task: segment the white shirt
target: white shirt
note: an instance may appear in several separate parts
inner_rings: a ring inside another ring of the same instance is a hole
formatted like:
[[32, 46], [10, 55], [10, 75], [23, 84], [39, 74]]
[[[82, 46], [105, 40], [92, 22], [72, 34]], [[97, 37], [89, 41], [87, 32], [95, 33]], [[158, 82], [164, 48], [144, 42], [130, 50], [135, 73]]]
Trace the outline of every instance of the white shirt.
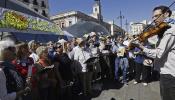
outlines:
[[0, 100], [15, 100], [16, 98], [16, 92], [8, 93], [7, 94], [6, 81], [6, 77], [4, 73], [2, 68], [0, 68]]
[[156, 49], [152, 49], [144, 48], [143, 52], [145, 52], [148, 57], [154, 58], [154, 61], [155, 69], [160, 71], [161, 74], [170, 74], [175, 77], [175, 63], [174, 65], [175, 59], [175, 25], [172, 25], [170, 29], [167, 30], [164, 34], [162, 39], [161, 39], [159, 44], [157, 48]]
[[91, 57], [91, 53], [86, 50], [83, 49], [79, 47], [78, 48], [77, 46], [76, 51], [73, 52], [75, 52], [74, 56], [74, 60], [75, 60], [79, 61], [82, 67], [82, 72], [87, 72], [88, 71], [87, 66], [88, 65], [84, 63], [85, 61]]

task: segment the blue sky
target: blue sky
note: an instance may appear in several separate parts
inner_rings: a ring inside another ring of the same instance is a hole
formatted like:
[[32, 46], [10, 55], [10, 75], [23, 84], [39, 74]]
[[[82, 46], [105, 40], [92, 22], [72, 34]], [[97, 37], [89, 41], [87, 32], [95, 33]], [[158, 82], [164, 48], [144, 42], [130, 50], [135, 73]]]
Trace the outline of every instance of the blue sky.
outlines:
[[[120, 25], [119, 24], [119, 19], [117, 19], [117, 15], [118, 17], [120, 12], [121, 11], [125, 18], [123, 21], [123, 25], [125, 21], [126, 23], [126, 18], [128, 22], [134, 21], [132, 22], [139, 22], [145, 19], [147, 20], [151, 20], [152, 10], [155, 6], [161, 5], [165, 5], [169, 6], [174, 0], [101, 0], [102, 10], [102, 14], [105, 21], [107, 21], [114, 20], [116, 24]], [[50, 15], [55, 15], [61, 12], [64, 12], [74, 10], [83, 12], [87, 14], [89, 14], [92, 12], [92, 8], [94, 1], [95, 0], [49, 0], [50, 11]], [[170, 8], [173, 10], [175, 9], [175, 5], [174, 5]]]

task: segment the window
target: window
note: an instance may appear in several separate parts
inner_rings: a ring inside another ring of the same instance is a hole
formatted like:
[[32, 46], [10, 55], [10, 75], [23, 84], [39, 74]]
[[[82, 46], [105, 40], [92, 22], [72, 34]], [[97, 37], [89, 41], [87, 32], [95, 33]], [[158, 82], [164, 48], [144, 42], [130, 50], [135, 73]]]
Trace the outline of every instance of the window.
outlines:
[[72, 21], [69, 21], [69, 26], [73, 25], [72, 24]]
[[45, 11], [46, 10], [42, 10], [42, 15], [46, 17], [47, 17], [47, 15]]
[[23, 2], [25, 2], [29, 3], [29, 0], [23, 0]]
[[35, 5], [39, 5], [38, 4], [37, 0], [33, 0], [33, 4]]
[[61, 23], [61, 28], [64, 28], [65, 27], [64, 23]]
[[95, 12], [97, 12], [97, 8], [95, 8]]
[[44, 2], [43, 0], [41, 3], [41, 7], [46, 7], [45, 3]]
[[34, 10], [38, 12], [38, 9], [34, 8]]

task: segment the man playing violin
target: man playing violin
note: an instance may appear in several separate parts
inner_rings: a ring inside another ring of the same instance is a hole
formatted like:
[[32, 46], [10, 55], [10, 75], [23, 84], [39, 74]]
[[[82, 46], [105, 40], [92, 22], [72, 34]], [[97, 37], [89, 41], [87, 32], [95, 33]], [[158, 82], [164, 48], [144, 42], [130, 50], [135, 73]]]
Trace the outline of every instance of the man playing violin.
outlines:
[[140, 46], [141, 49], [143, 49], [143, 52], [149, 57], [154, 58], [154, 65], [156, 70], [160, 71], [160, 91], [162, 100], [175, 100], [175, 64], [175, 29], [174, 20], [172, 19], [170, 19], [172, 12], [169, 8], [170, 7], [162, 6], [158, 6], [153, 9], [153, 20], [156, 26], [163, 22], [165, 22], [172, 27], [158, 34], [158, 38], [157, 47], [154, 49], [149, 49], [141, 45]]

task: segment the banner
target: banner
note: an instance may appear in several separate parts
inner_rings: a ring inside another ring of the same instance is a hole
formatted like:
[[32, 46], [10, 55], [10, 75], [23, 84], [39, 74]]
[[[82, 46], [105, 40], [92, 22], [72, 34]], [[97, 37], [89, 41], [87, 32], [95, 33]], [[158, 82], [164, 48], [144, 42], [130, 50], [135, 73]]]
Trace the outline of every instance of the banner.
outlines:
[[35, 33], [40, 33], [40, 34], [44, 33], [48, 34], [46, 33], [51, 33], [60, 35], [63, 34], [63, 33], [60, 28], [53, 23], [43, 19], [29, 15], [16, 11], [8, 9], [2, 8], [0, 6], [0, 29], [1, 31], [12, 32], [18, 32]]

